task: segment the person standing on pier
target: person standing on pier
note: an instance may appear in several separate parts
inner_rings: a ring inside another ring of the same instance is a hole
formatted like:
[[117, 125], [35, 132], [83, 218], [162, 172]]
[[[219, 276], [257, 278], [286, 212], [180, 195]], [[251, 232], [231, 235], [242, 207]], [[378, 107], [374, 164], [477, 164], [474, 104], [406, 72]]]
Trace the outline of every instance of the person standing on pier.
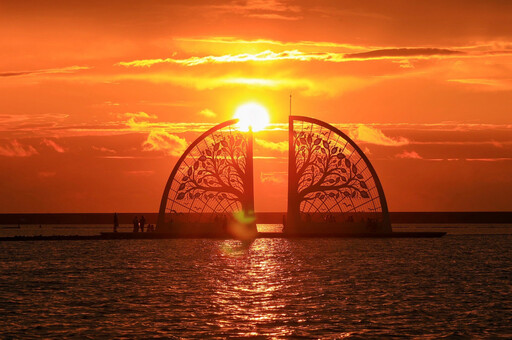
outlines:
[[143, 232], [144, 232], [144, 226], [146, 221], [144, 217], [145, 216], [141, 216], [139, 223], [140, 225], [140, 231]]
[[116, 212], [115, 211], [114, 218], [114, 223], [113, 232], [116, 233], [117, 233], [117, 230], [119, 226], [118, 216]]
[[134, 233], [138, 232], [139, 228], [139, 221], [136, 215], [133, 220], [133, 231]]

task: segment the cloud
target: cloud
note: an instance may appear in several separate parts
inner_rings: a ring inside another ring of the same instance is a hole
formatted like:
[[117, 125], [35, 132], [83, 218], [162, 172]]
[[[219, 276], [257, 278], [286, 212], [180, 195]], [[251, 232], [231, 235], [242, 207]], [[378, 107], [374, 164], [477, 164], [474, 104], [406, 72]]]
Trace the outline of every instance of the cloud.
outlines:
[[115, 150], [104, 147], [102, 147], [92, 146], [92, 149], [98, 151], [105, 153], [109, 153], [112, 154], [117, 152]]
[[232, 1], [228, 4], [224, 5], [216, 5], [210, 6], [210, 9], [219, 13], [231, 16], [236, 15], [266, 19], [291, 20], [297, 20], [301, 18], [296, 14], [300, 11], [300, 7], [287, 4], [285, 1], [275, 0], [248, 0], [244, 1]]
[[422, 59], [448, 57], [459, 57], [467, 54], [463, 52], [445, 49], [427, 48], [394, 48], [355, 53], [319, 52], [303, 52], [297, 49], [278, 52], [267, 50], [256, 53], [226, 54], [224, 55], [194, 56], [184, 59], [168, 58], [144, 59], [117, 63], [116, 65], [128, 67], [150, 67], [156, 64], [169, 63], [191, 67], [206, 64], [238, 63], [253, 62], [259, 62], [282, 61], [286, 60], [307, 62], [310, 61], [318, 61], [338, 63], [346, 62], [384, 59], [387, 60], [395, 60]]
[[287, 47], [288, 46], [293, 47], [297, 46], [310, 47], [317, 47], [338, 48], [352, 50], [367, 50], [367, 47], [356, 45], [332, 42], [324, 41], [295, 41], [286, 42], [277, 40], [265, 39], [244, 40], [233, 37], [214, 37], [192, 38], [183, 37], [185, 38], [176, 38], [175, 41], [179, 41], [196, 43], [200, 42], [204, 43], [219, 44], [228, 44], [251, 45], [271, 45]]
[[162, 151], [169, 155], [174, 156], [181, 156], [186, 149], [188, 144], [185, 139], [179, 137], [175, 135], [169, 133], [164, 130], [154, 130], [149, 133], [145, 142], [142, 144], [145, 151]]
[[263, 139], [257, 138], [255, 138], [255, 140], [256, 144], [264, 148], [281, 152], [286, 152], [288, 149], [288, 143], [287, 141], [275, 142], [271, 142]]
[[301, 19], [303, 17], [297, 16], [292, 16], [274, 13], [266, 13], [258, 14], [257, 13], [248, 15], [250, 17], [264, 19], [284, 20], [294, 21], [297, 20]]
[[74, 73], [78, 71], [83, 70], [89, 69], [92, 67], [84, 66], [71, 66], [67, 67], [47, 69], [42, 69], [26, 71], [17, 71], [1, 72], [0, 77], [12, 77], [32, 75], [49, 74], [59, 74]]
[[466, 53], [454, 50], [447, 49], [433, 48], [390, 48], [388, 49], [382, 49], [365, 52], [345, 54], [344, 57], [348, 59], [371, 59], [387, 57], [405, 57], [428, 56], [451, 55], [462, 55]]
[[0, 145], [0, 156], [11, 157], [29, 157], [38, 154], [37, 150], [32, 146], [28, 145], [24, 146], [17, 141], [18, 140], [14, 140], [9, 143], [5, 145]]
[[349, 131], [350, 137], [360, 142], [364, 142], [378, 145], [391, 146], [401, 146], [406, 145], [410, 143], [408, 139], [403, 137], [393, 138], [387, 136], [380, 130], [376, 128], [361, 124], [354, 128]]
[[124, 113], [123, 116], [128, 117], [129, 117], [128, 122], [127, 120], [126, 124], [130, 129], [140, 131], [146, 131], [151, 129], [149, 127], [151, 123], [146, 120], [150, 119], [156, 119], [157, 117], [156, 115], [152, 115], [145, 112], [139, 112], [137, 113]]
[[200, 111], [199, 114], [205, 117], [212, 118], [217, 116], [216, 113], [209, 109], [204, 109]]
[[467, 158], [464, 160], [469, 161], [473, 161], [490, 162], [507, 161], [512, 161], [512, 158], [506, 157], [503, 157], [499, 158]]
[[225, 74], [218, 76], [192, 75], [186, 76], [181, 76], [165, 72], [151, 73], [146, 73], [123, 74], [116, 79], [125, 81], [129, 80], [150, 82], [158, 84], [173, 84], [187, 88], [193, 88], [197, 90], [210, 90], [224, 87], [233, 88], [241, 86], [252, 88], [259, 87], [277, 90], [284, 89], [297, 91], [306, 96], [312, 96], [323, 95], [334, 96], [347, 91], [354, 91], [382, 80], [376, 77], [368, 77], [364, 78], [360, 77], [334, 75], [317, 79], [309, 77], [294, 77], [284, 72], [278, 72], [265, 77], [245, 77], [238, 74]]
[[286, 182], [287, 178], [287, 172], [261, 172], [260, 175], [260, 179], [262, 183], [282, 183]]
[[123, 116], [124, 116], [135, 119], [155, 119], [158, 117], [155, 115], [149, 114], [145, 112], [130, 113], [128, 112], [129, 113], [124, 113]]
[[20, 138], [28, 136], [32, 137], [37, 134], [45, 131], [49, 134], [53, 135], [55, 132], [49, 130], [56, 130], [68, 116], [67, 114], [49, 113], [45, 113], [43, 114], [8, 114], [0, 115], [0, 132], [10, 135], [12, 137], [20, 137]]
[[508, 91], [512, 89], [512, 79], [503, 79], [497, 78], [499, 79], [481, 78], [468, 78], [464, 79], [449, 79], [446, 81], [458, 83], [466, 85], [474, 85], [484, 87], [490, 90], [504, 91]]
[[313, 59], [324, 59], [326, 55], [320, 54], [307, 54], [296, 50], [280, 52], [274, 52], [270, 50], [266, 50], [255, 54], [245, 53], [234, 55], [229, 54], [218, 56], [205, 56], [201, 57], [195, 56], [189, 58], [183, 59], [166, 58], [136, 60], [128, 62], [119, 62], [117, 65], [128, 67], [150, 67], [156, 64], [167, 63], [172, 63], [187, 66], [195, 66], [204, 64], [221, 63], [236, 63], [253, 61], [252, 62], [270, 61], [287, 60], [301, 60], [305, 61]]
[[51, 148], [55, 151], [59, 153], [64, 153], [66, 150], [62, 146], [58, 145], [55, 141], [47, 139], [43, 139], [41, 143]]
[[394, 156], [397, 158], [404, 159], [424, 159], [415, 151], [405, 151], [401, 153]]

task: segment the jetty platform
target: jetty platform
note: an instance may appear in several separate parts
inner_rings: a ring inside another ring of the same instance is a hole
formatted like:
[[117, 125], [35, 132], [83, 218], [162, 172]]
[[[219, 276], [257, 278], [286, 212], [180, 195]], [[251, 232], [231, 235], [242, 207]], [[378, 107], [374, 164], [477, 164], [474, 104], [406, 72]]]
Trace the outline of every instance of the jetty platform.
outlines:
[[[63, 235], [41, 236], [22, 236], [0, 237], [0, 241], [61, 241], [84, 240], [133, 240], [156, 239], [233, 239], [233, 237], [228, 235], [196, 234], [184, 234], [153, 232], [138, 233], [128, 232], [103, 232], [98, 235]], [[290, 239], [323, 238], [438, 238], [446, 235], [446, 232], [401, 232], [379, 233], [347, 233], [325, 234], [291, 234], [276, 232], [258, 232], [255, 238], [285, 238]]]

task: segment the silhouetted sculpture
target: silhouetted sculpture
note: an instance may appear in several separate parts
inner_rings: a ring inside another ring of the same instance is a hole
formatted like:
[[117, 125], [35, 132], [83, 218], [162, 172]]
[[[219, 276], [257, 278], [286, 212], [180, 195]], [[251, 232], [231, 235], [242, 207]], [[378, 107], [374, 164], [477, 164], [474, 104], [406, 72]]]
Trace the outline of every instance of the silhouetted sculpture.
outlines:
[[[369, 228], [379, 232], [391, 232], [388, 209], [382, 186], [372, 165], [361, 149], [345, 134], [333, 126], [310, 117], [289, 116], [289, 127], [288, 209], [283, 231], [292, 234], [363, 232]], [[253, 156], [253, 140], [252, 131], [245, 133], [233, 128], [238, 120], [230, 120], [211, 128], [194, 141], [179, 159], [170, 175], [163, 193], [159, 212], [157, 230], [190, 235], [223, 235], [227, 232], [236, 237], [232, 230], [249, 228], [256, 234], [254, 211]], [[375, 220], [367, 227], [367, 218]], [[226, 213], [231, 218], [236, 217], [227, 223]]]
[[254, 220], [253, 147], [253, 141], [252, 132], [241, 132], [234, 128], [237, 119], [222, 123], [207, 131], [191, 144], [176, 164], [169, 178], [162, 197], [157, 226], [157, 231], [169, 231], [186, 234], [225, 234], [227, 229], [227, 219], [220, 214], [232, 213], [242, 211], [244, 216], [244, 222], [256, 232], [256, 227]]
[[[372, 218], [376, 220], [375, 231], [391, 232], [391, 228], [387, 204], [381, 184], [373, 167], [364, 153], [348, 136], [333, 126], [319, 120], [308, 117], [289, 116], [288, 218], [286, 232], [295, 233], [330, 233], [361, 232], [366, 230], [365, 218]], [[349, 220], [344, 216], [350, 212]], [[354, 222], [355, 216], [359, 222]]]

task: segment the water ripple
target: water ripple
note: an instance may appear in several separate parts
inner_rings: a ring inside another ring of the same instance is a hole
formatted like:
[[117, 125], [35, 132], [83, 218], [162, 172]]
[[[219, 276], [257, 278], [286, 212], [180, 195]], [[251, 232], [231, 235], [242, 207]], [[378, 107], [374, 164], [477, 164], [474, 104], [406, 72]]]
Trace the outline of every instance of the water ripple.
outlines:
[[512, 337], [512, 298], [512, 266], [511, 235], [493, 236], [456, 235], [437, 239], [317, 239], [311, 240], [259, 239], [248, 245], [232, 241], [206, 240], [164, 240], [33, 242], [0, 243], [0, 328], [3, 337], [92, 338], [104, 337], [151, 338], [211, 337], [340, 338], [353, 339], [384, 336], [421, 338]]

